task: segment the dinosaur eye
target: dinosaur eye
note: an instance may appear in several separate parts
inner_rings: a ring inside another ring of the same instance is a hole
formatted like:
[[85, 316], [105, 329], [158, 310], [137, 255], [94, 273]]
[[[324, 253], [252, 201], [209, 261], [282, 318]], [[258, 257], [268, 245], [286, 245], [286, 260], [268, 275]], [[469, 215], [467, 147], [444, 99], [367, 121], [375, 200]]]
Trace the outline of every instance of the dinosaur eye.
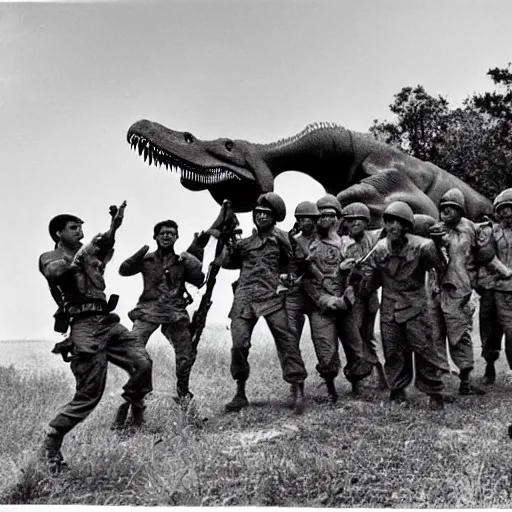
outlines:
[[188, 132], [184, 132], [184, 138], [187, 143], [190, 144], [194, 142], [194, 138], [192, 134]]
[[234, 142], [230, 140], [228, 140], [225, 142], [225, 146], [228, 151], [230, 151], [232, 150], [234, 146]]

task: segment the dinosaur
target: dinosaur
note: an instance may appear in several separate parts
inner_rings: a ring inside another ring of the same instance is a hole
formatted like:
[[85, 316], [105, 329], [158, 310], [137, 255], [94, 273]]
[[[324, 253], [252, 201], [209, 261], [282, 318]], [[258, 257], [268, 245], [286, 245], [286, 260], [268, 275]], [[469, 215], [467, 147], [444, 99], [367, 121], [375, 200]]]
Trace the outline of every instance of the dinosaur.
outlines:
[[289, 169], [305, 173], [323, 185], [327, 193], [335, 194], [343, 206], [355, 201], [363, 202], [371, 209], [371, 227], [381, 227], [383, 211], [390, 202], [400, 200], [407, 202], [415, 213], [438, 218], [437, 203], [444, 193], [455, 186], [463, 192], [466, 203], [467, 217], [475, 221], [492, 214], [492, 203], [457, 177], [431, 163], [422, 161], [399, 150], [365, 135], [350, 131], [334, 123], [312, 123], [298, 134], [275, 142], [260, 144], [223, 138], [209, 141], [197, 139], [192, 133], [175, 131], [153, 121], [141, 120], [134, 123], [127, 132], [127, 141], [149, 164], [162, 165], [181, 174], [180, 182], [185, 188], [195, 191], [207, 189], [219, 204], [228, 198], [236, 212], [251, 211], [261, 193], [273, 191], [275, 177]]

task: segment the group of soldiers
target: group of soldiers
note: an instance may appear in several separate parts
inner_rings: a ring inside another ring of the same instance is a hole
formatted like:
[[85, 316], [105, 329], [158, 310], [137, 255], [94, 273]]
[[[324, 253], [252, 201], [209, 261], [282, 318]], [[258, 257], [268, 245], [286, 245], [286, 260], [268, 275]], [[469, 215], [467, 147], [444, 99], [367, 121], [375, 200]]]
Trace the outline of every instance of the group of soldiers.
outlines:
[[[461, 395], [482, 394], [486, 391], [469, 379], [474, 363], [471, 332], [474, 309], [471, 296], [474, 289], [480, 295], [480, 333], [486, 366], [484, 384], [491, 385], [496, 379], [495, 365], [504, 333], [507, 359], [512, 368], [512, 189], [504, 190], [494, 201], [494, 219], [477, 225], [465, 217], [465, 198], [459, 189], [451, 189], [439, 200], [440, 221], [423, 216], [421, 224], [405, 202], [391, 202], [382, 214], [382, 228], [370, 230], [370, 211], [364, 203], [341, 205], [335, 196], [328, 194], [314, 202], [304, 201], [295, 208], [296, 225], [287, 233], [276, 226], [286, 218], [286, 205], [280, 196], [271, 192], [260, 195], [253, 211], [254, 232], [247, 238], [230, 237], [219, 257], [223, 269], [240, 269], [230, 313], [232, 342], [230, 371], [237, 385], [234, 397], [225, 407], [227, 411], [239, 411], [249, 405], [245, 388], [251, 371], [248, 360], [253, 330], [260, 317], [264, 317], [275, 342], [284, 380], [291, 385], [289, 405], [298, 415], [305, 409], [304, 385], [307, 375], [299, 344], [307, 315], [317, 360], [316, 369], [326, 385], [326, 399], [335, 404], [338, 398], [335, 381], [341, 366], [339, 350], [340, 341], [347, 361], [343, 371], [355, 395], [361, 393], [362, 381], [375, 372], [381, 388], [388, 389], [390, 401], [406, 401], [405, 390], [415, 377], [416, 388], [430, 396], [429, 407], [435, 410], [443, 409], [446, 398], [442, 376], [449, 370], [448, 355], [459, 370]], [[201, 268], [207, 234], [196, 235], [188, 250], [178, 255], [173, 248], [179, 236], [177, 223], [169, 219], [155, 224], [153, 235], [157, 248], [151, 253], [147, 244], [120, 265], [119, 272], [122, 276], [143, 275], [143, 292], [129, 316], [134, 324], [130, 332], [114, 312], [118, 297], [105, 295], [104, 271], [113, 254], [116, 233], [123, 221], [126, 203], [110, 208], [111, 222], [109, 230], [82, 246], [82, 220], [74, 215], [58, 215], [49, 222], [49, 233], [56, 247], [40, 256], [39, 267], [58, 306], [55, 329], [70, 336], [56, 347], [69, 362], [76, 381], [76, 394], [53, 418], [42, 449], [51, 469], [57, 471], [64, 465], [61, 447], [65, 435], [93, 411], [105, 390], [108, 361], [124, 369], [129, 375], [112, 427], [141, 426], [144, 421], [144, 398], [152, 389], [152, 361], [145, 348], [152, 333], [160, 328], [175, 350], [177, 403], [187, 410], [193, 397], [188, 385], [197, 350], [191, 338], [190, 319], [186, 309], [191, 300], [184, 284], [200, 287], [206, 278]], [[379, 308], [384, 364], [380, 362], [373, 328]], [[377, 289], [382, 288], [380, 305]]]

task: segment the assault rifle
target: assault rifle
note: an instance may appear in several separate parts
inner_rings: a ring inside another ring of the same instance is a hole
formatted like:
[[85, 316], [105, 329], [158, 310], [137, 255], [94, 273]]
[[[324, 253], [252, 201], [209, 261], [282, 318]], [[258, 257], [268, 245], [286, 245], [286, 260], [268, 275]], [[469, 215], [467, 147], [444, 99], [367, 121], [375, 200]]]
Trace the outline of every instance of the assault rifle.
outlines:
[[218, 228], [218, 233], [214, 259], [209, 265], [207, 276], [205, 281], [202, 286], [206, 287], [198, 308], [193, 314], [190, 329], [193, 347], [196, 351], [201, 336], [206, 324], [206, 320], [208, 312], [212, 304], [212, 297], [217, 275], [220, 270], [222, 262], [221, 258], [224, 248], [230, 241], [235, 242], [240, 232], [237, 228], [239, 224], [238, 220], [234, 212], [230, 201], [224, 200], [222, 205], [221, 216], [222, 220]]

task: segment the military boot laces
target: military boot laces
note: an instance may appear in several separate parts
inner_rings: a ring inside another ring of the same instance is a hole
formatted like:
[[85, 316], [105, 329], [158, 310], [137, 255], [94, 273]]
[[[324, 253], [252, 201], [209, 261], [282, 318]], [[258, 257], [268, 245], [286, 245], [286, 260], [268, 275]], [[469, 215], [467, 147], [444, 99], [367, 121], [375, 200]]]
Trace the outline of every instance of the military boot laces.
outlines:
[[488, 362], [486, 366], [485, 372], [482, 380], [482, 384], [488, 386], [492, 385], [495, 383], [496, 377], [496, 372], [494, 362]]
[[127, 426], [126, 422], [130, 406], [129, 402], [125, 402], [120, 405], [118, 409], [113, 423], [110, 430], [121, 430]]
[[249, 405], [245, 392], [245, 382], [237, 382], [237, 391], [233, 399], [229, 403], [225, 405], [225, 410], [228, 412], [237, 412]]

